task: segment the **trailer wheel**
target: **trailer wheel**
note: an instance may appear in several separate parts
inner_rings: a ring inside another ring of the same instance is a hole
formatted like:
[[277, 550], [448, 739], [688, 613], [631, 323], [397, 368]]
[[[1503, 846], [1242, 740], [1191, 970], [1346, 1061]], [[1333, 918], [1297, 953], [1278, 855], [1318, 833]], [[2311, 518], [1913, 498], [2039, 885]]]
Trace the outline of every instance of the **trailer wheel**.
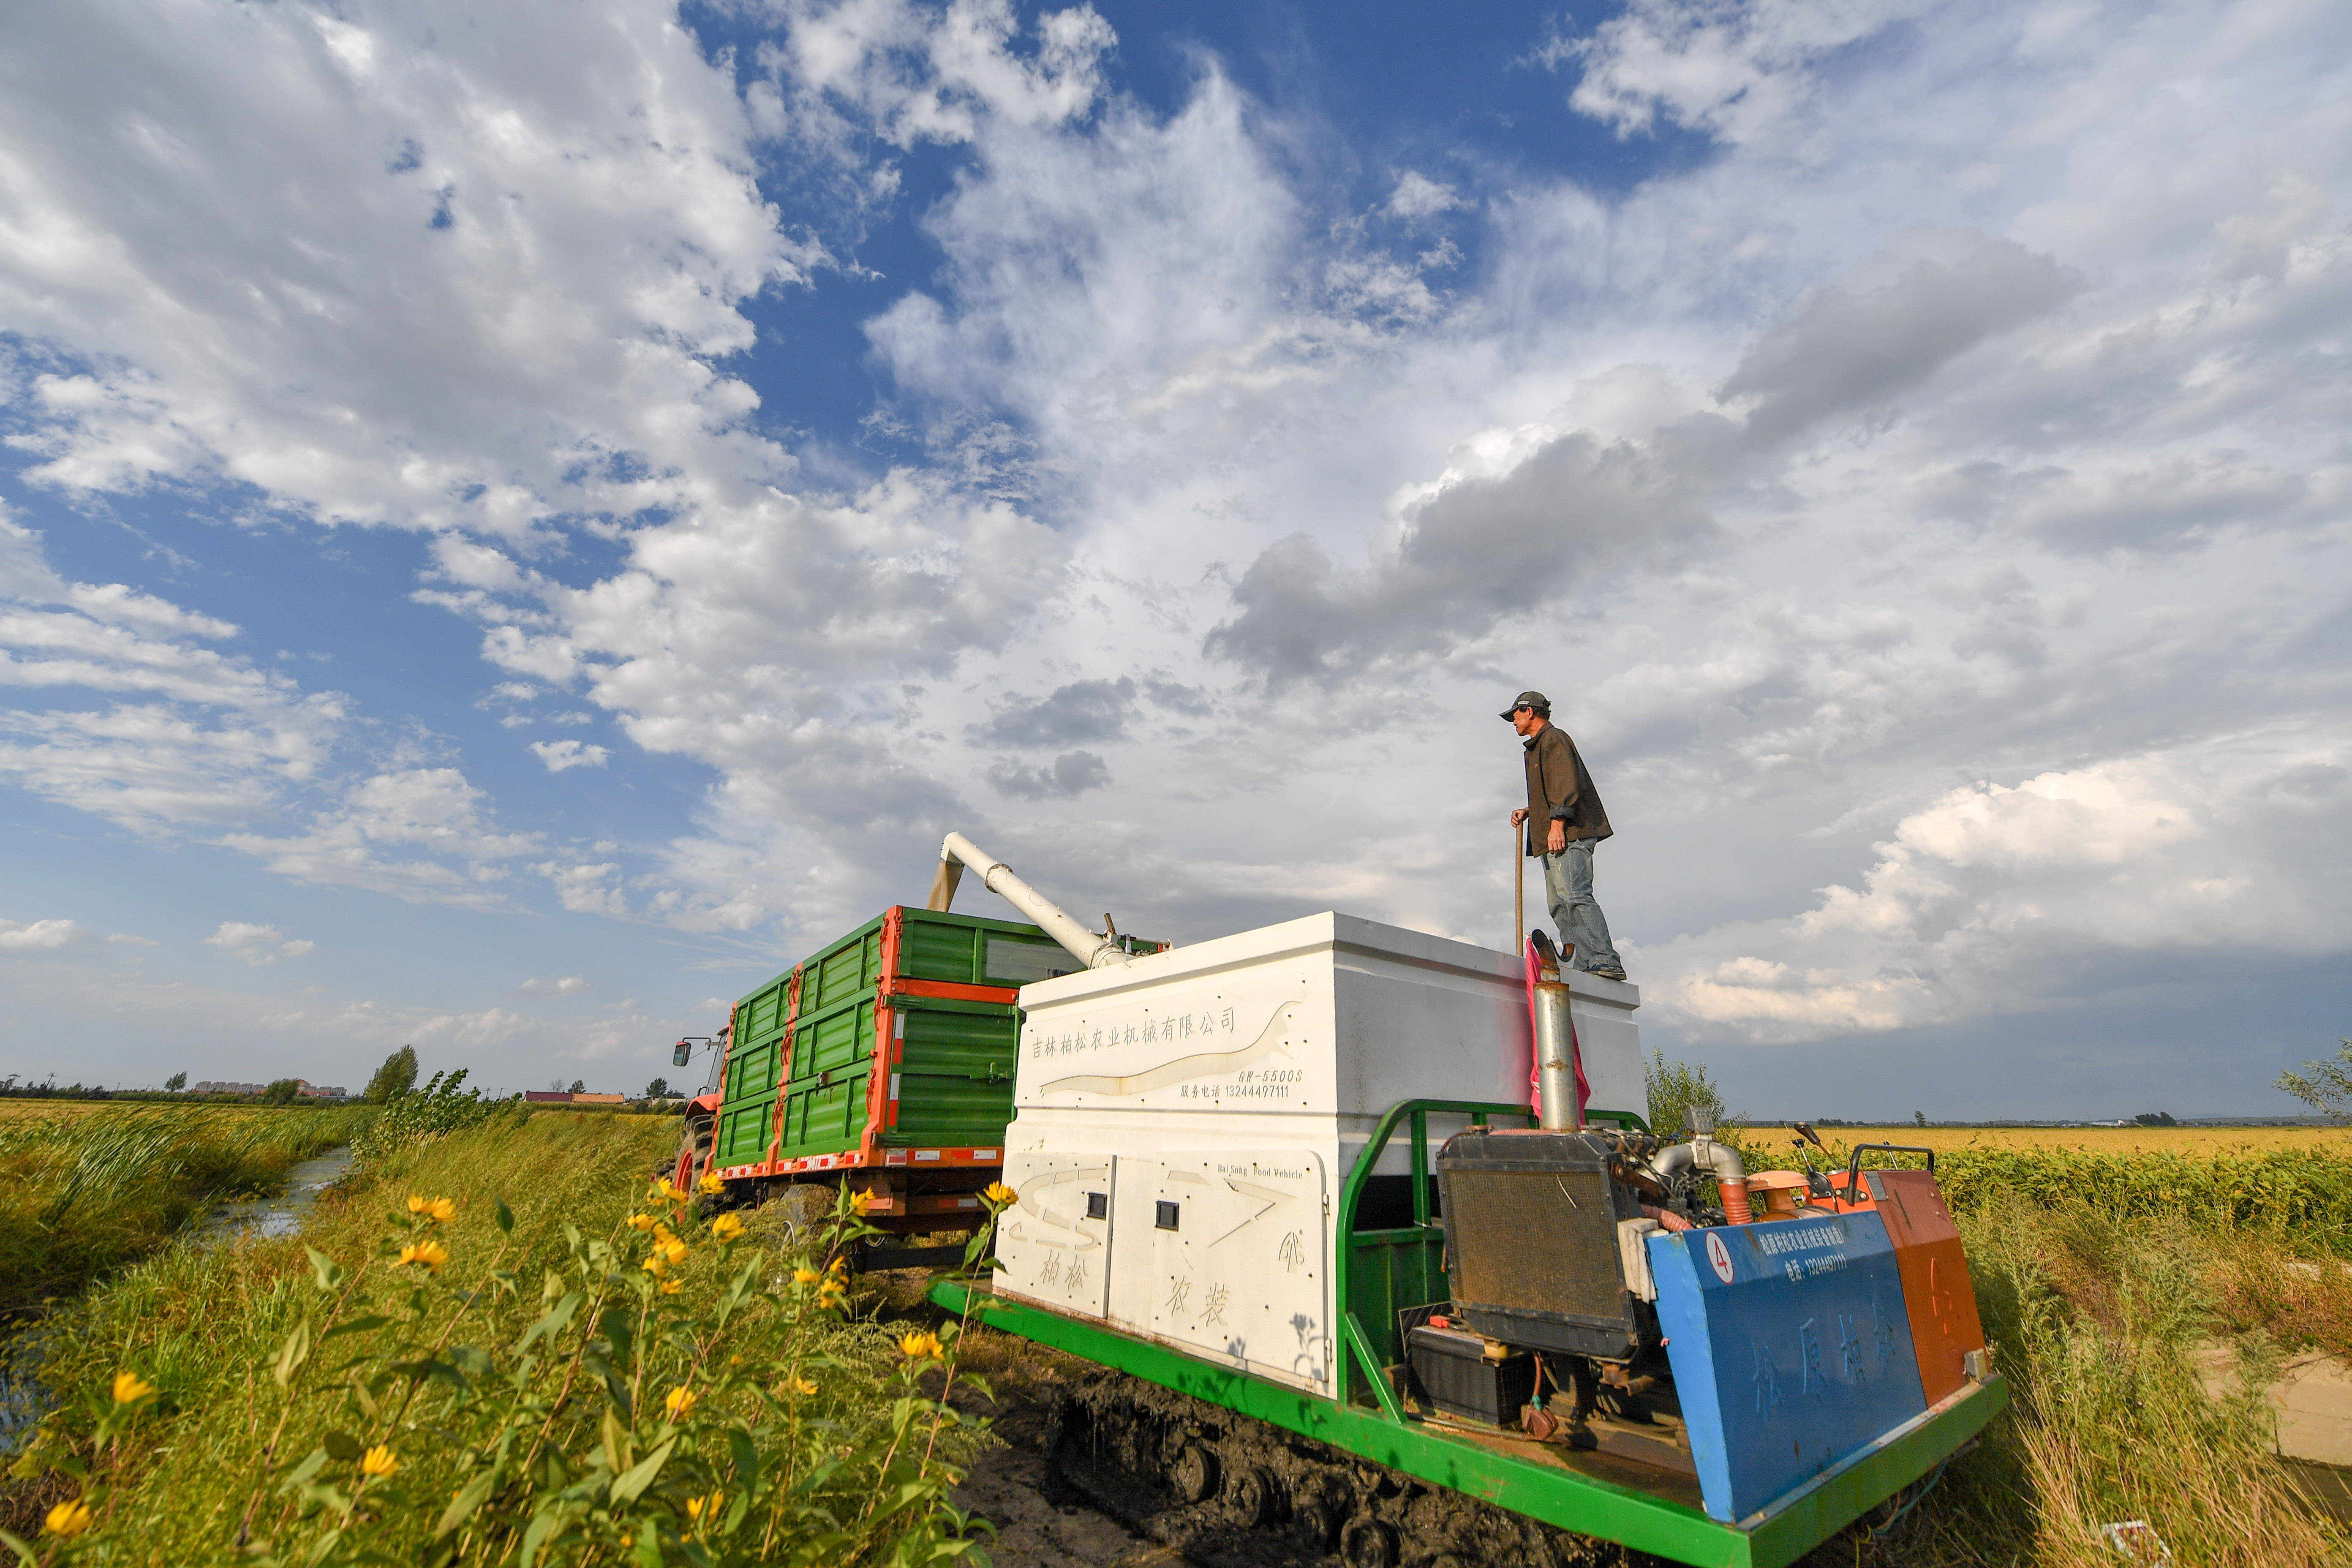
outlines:
[[1394, 1527], [1383, 1520], [1370, 1517], [1359, 1517], [1349, 1521], [1341, 1535], [1340, 1554], [1348, 1568], [1398, 1568], [1401, 1558], [1400, 1540]]

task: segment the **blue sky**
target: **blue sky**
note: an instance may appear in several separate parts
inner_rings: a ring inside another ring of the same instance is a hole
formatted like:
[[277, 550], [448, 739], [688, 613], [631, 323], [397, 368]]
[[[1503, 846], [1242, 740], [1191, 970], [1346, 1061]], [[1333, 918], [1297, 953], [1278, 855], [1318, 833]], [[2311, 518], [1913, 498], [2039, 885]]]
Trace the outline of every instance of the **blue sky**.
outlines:
[[1486, 8], [912, 4], [181, 4], [22, 7], [0, 31], [0, 813], [12, 846], [0, 891], [1, 1073], [147, 1083], [167, 1075], [355, 1082], [400, 1043], [493, 1085], [638, 1087], [736, 994], [888, 903], [920, 899], [941, 831], [963, 829], [1076, 908], [1180, 941], [1328, 908], [1499, 943], [1516, 749], [1493, 710], [1529, 684], [1553, 693], [1612, 809], [1599, 882], [1657, 1046], [1707, 1061], [1744, 1106], [1775, 1115], [2285, 1112], [2270, 1079], [2347, 1032], [2347, 25], [2336, 7], [2281, 1], [2049, 7], [1902, 0]]

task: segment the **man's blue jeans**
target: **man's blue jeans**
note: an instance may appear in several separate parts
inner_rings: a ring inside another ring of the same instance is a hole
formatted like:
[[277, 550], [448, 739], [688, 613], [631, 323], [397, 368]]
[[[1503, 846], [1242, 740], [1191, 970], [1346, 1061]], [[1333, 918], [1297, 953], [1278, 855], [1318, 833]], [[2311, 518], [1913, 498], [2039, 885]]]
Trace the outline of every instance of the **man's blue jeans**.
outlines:
[[1564, 946], [1573, 946], [1572, 968], [1580, 971], [1622, 972], [1622, 965], [1611, 940], [1606, 920], [1593, 895], [1593, 840], [1570, 840], [1561, 853], [1542, 855], [1549, 909]]

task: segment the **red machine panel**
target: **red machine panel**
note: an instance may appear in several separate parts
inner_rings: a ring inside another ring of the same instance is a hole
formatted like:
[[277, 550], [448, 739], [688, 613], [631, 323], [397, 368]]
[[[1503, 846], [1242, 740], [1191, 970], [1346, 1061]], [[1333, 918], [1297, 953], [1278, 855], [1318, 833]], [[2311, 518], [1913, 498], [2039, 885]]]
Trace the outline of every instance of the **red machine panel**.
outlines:
[[1924, 1393], [1930, 1406], [1958, 1389], [1966, 1381], [1964, 1356], [1984, 1348], [1985, 1341], [1958, 1228], [1930, 1172], [1891, 1169], [1864, 1172], [1864, 1181], [1893, 1241]]

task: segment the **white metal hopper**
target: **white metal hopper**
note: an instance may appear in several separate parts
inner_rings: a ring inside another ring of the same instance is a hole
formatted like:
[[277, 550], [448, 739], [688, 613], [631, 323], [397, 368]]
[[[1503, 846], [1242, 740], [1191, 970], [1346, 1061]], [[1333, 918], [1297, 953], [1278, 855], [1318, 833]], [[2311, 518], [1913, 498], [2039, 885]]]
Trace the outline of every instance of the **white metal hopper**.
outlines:
[[[1020, 1195], [999, 1226], [997, 1289], [1144, 1333], [1282, 1382], [1328, 1391], [1333, 1342], [1329, 1234], [1340, 1186], [1383, 1111], [1407, 1098], [1528, 1103], [1533, 1044], [1519, 956], [1329, 911], [1025, 985], [1014, 1119], [1006, 1134], [1004, 1179]], [[1571, 1007], [1593, 1109], [1642, 1110], [1645, 1100], [1633, 985], [1571, 973]], [[1393, 1142], [1379, 1169], [1404, 1173], [1409, 1152]], [[1432, 1118], [1432, 1147], [1463, 1121]]]

